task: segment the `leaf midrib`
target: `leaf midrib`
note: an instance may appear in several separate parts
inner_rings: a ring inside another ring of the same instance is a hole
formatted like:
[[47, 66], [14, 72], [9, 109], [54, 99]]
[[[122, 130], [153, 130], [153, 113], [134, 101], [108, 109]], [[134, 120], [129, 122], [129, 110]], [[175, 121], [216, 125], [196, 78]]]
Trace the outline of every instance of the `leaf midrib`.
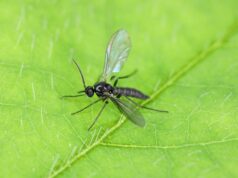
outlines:
[[[163, 92], [189, 71], [204, 60], [210, 55], [214, 52], [220, 48], [230, 39], [236, 34], [237, 26], [238, 28], [238, 23], [234, 22], [224, 35], [223, 37], [216, 40], [209, 46], [208, 47], [197, 54], [188, 61], [190, 61], [181, 68], [166, 82], [162, 85], [160, 89], [159, 89], [151, 95], [149, 99], [142, 103], [142, 105], [145, 105], [151, 102]], [[108, 130], [98, 139], [96, 139], [93, 143], [77, 154], [70, 159], [51, 174], [48, 175], [49, 178], [52, 178], [57, 176], [61, 174], [65, 171], [73, 164], [78, 160], [85, 155], [94, 148], [102, 143], [105, 138], [106, 138], [123, 125], [123, 124], [126, 120], [125, 116], [121, 116], [121, 117], [117, 123]]]

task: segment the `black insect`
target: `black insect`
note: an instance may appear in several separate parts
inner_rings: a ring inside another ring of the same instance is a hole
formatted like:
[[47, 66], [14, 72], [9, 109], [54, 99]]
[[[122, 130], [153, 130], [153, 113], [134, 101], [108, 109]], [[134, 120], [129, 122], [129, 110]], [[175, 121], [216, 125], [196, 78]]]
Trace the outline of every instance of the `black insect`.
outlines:
[[[142, 127], [145, 125], [145, 121], [142, 115], [138, 110], [138, 108], [142, 108], [151, 110], [159, 112], [169, 112], [167, 111], [154, 109], [139, 105], [129, 97], [145, 100], [150, 97], [146, 95], [140, 91], [136, 89], [132, 88], [117, 87], [118, 82], [120, 79], [124, 79], [129, 77], [133, 75], [136, 71], [130, 74], [125, 76], [117, 77], [112, 74], [120, 71], [123, 65], [129, 54], [131, 48], [131, 44], [130, 39], [128, 33], [124, 30], [118, 30], [112, 37], [110, 41], [106, 50], [105, 62], [104, 69], [103, 73], [99, 82], [98, 82], [92, 86], [86, 86], [83, 74], [78, 64], [73, 60], [77, 67], [80, 73], [84, 87], [85, 90], [79, 91], [77, 95], [71, 95], [63, 96], [63, 98], [70, 97], [78, 97], [86, 94], [88, 97], [92, 97], [95, 94], [100, 98], [98, 99], [87, 106], [76, 112], [72, 113], [73, 115], [78, 113], [101, 101], [104, 103], [101, 109], [93, 122], [88, 129], [89, 131], [96, 122], [106, 106], [110, 99], [124, 115], [131, 121], [135, 124]], [[113, 85], [107, 83], [108, 78], [112, 81], [114, 80]]]

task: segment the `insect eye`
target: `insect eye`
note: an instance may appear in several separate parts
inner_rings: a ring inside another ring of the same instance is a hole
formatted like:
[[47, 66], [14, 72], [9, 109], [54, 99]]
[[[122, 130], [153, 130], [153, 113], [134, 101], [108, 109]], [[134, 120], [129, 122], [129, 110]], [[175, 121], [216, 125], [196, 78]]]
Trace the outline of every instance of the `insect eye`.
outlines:
[[85, 91], [87, 95], [87, 96], [92, 97], [94, 95], [94, 91], [92, 87], [87, 87]]
[[89, 91], [89, 94], [92, 94], [93, 92], [93, 90], [91, 88]]

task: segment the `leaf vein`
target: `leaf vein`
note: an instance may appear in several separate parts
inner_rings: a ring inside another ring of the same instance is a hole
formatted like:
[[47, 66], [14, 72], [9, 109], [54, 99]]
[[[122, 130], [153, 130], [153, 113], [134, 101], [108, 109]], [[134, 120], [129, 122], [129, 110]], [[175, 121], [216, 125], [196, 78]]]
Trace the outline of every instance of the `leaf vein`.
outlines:
[[122, 148], [130, 148], [147, 149], [165, 149], [163, 150], [172, 149], [179, 149], [184, 148], [195, 147], [202, 146], [202, 147], [211, 145], [222, 144], [232, 142], [237, 142], [238, 140], [238, 138], [232, 138], [230, 139], [225, 139], [213, 141], [203, 142], [197, 143], [193, 143], [177, 145], [164, 145], [166, 146], [158, 145], [141, 145], [125, 144], [113, 143], [105, 142], [101, 142], [100, 145], [103, 146], [113, 147]]
[[[142, 105], [145, 105], [152, 101], [168, 88], [172, 85], [179, 79], [184, 76], [184, 75], [198, 64], [200, 63], [215, 51], [222, 47], [236, 32], [238, 28], [238, 23], [235, 22], [228, 30], [222, 38], [220, 39], [215, 40], [209, 47], [204, 50], [203, 50], [190, 59], [188, 63], [185, 65], [179, 70], [166, 82], [161, 86], [161, 88], [154, 92], [147, 101], [143, 102]], [[97, 140], [73, 157], [66, 163], [61, 166], [57, 169], [50, 175], [49, 174], [49, 178], [52, 178], [57, 176], [65, 171], [74, 163], [89, 152], [90, 151], [97, 146], [103, 144], [103, 140], [113, 133], [116, 130], [121, 127], [126, 120], [126, 118], [122, 116], [121, 117], [117, 123], [108, 130]], [[180, 147], [182, 148], [186, 147], [186, 145], [182, 146]], [[193, 144], [187, 144], [189, 145], [187, 146], [192, 145]]]

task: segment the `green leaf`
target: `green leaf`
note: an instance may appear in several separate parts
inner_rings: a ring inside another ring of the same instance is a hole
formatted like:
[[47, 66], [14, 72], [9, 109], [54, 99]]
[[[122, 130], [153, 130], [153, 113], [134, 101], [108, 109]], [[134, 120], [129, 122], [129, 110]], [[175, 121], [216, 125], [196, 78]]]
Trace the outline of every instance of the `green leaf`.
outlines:
[[[234, 0], [220, 1], [211, 0], [207, 1], [138, 1], [134, 0], [102, 1], [0, 1], [0, 76], [1, 80], [0, 95], [0, 140], [1, 146], [0, 177], [111, 177], [115, 178], [126, 177], [199, 177], [218, 178], [237, 177], [238, 138], [237, 111], [237, 81], [238, 31], [237, 10], [238, 2]], [[112, 104], [105, 110], [93, 129], [89, 133], [87, 129], [103, 105], [99, 104], [75, 116], [69, 115], [97, 99], [84, 97], [73, 99], [60, 99], [62, 95], [75, 94], [83, 88], [80, 76], [72, 61], [73, 57], [80, 65], [88, 85], [93, 85], [102, 72], [105, 48], [111, 35], [119, 28], [124, 28], [130, 33], [133, 47], [128, 60], [120, 75], [128, 74], [136, 68], [139, 72], [132, 78], [118, 82], [120, 86], [134, 87], [150, 95], [150, 99], [141, 104], [155, 108], [168, 110], [169, 114], [141, 110], [146, 120], [146, 128], [139, 128], [122, 116]]]

